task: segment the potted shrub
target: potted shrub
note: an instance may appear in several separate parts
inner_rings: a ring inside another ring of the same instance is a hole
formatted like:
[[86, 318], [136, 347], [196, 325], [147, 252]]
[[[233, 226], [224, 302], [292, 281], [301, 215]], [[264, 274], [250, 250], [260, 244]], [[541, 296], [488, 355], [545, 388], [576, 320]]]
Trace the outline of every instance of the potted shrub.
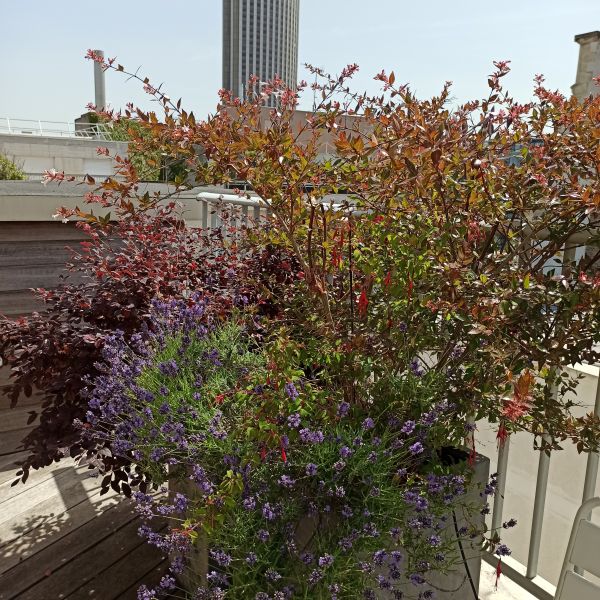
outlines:
[[[109, 445], [115, 453], [136, 463], [158, 486], [169, 483], [170, 492], [157, 496], [135, 491], [138, 511], [147, 518], [158, 517], [158, 526], [144, 525], [140, 534], [173, 556], [173, 571], [188, 592], [199, 598], [344, 597], [389, 598], [442, 596], [471, 598], [473, 593], [462, 568], [456, 581], [443, 576], [474, 555], [472, 540], [483, 535], [481, 514], [484, 497], [494, 492], [493, 482], [467, 497], [472, 478], [464, 468], [450, 466], [449, 452], [437, 443], [452, 412], [447, 402], [434, 403], [415, 420], [402, 420], [402, 411], [392, 404], [360, 408], [345, 401], [342, 393], [297, 364], [296, 344], [287, 337], [256, 344], [241, 315], [220, 325], [207, 321], [205, 303], [171, 302], [154, 304], [149, 334], [135, 345], [127, 345], [122, 335], [110, 336], [104, 348], [103, 374], [91, 385], [87, 435]], [[412, 401], [437, 399], [433, 384], [412, 375]], [[178, 587], [175, 578], [167, 575], [157, 590], [140, 590], [140, 597], [154, 597]], [[163, 534], [161, 517], [167, 517], [171, 524]]]
[[[408, 461], [411, 479], [391, 481], [407, 493], [417, 485], [416, 497], [429, 499], [423, 477], [444, 468], [441, 449], [467, 444], [473, 456], [472, 433], [478, 419], [499, 423], [499, 439], [520, 428], [533, 432], [544, 451], [556, 448], [568, 437], [585, 451], [597, 449], [599, 421], [594, 415], [574, 420], [563, 394], [574, 386], [561, 371], [562, 365], [597, 358], [599, 285], [597, 144], [599, 100], [579, 104], [545, 88], [537, 78], [534, 102], [521, 106], [502, 89], [501, 80], [508, 72], [508, 63], [498, 62], [488, 81], [488, 97], [450, 109], [448, 84], [437, 97], [421, 102], [391, 74], [379, 73], [384, 93], [376, 98], [353, 93], [347, 82], [358, 67], [351, 65], [337, 78], [313, 68], [322, 101], [314, 113], [297, 120], [298, 93], [275, 81], [242, 102], [223, 91], [217, 113], [201, 124], [156, 88], [146, 86], [166, 112], [164, 124], [153, 113], [135, 112], [150, 133], [144, 140], [187, 161], [197, 182], [222, 184], [234, 179], [248, 182], [273, 214], [269, 226], [250, 231], [239, 244], [286, 256], [284, 285], [273, 291], [262, 287], [263, 301], [278, 306], [277, 319], [253, 320], [263, 336], [254, 354], [264, 353], [265, 367], [255, 371], [265, 380], [248, 380], [251, 395], [256, 385], [268, 385], [267, 398], [254, 398], [261, 412], [250, 411], [250, 426], [233, 420], [232, 438], [253, 446], [258, 472], [266, 471], [261, 489], [267, 499], [273, 489], [298, 501], [301, 481], [305, 480], [286, 445], [299, 441], [295, 454], [306, 463], [314, 446], [332, 449], [338, 437], [352, 451], [345, 436], [372, 419], [375, 438], [397, 440], [398, 431], [389, 431], [389, 415], [399, 421], [392, 428], [414, 423], [417, 436], [406, 455], [395, 456], [391, 447], [384, 447], [397, 462]], [[138, 208], [109, 181], [100, 185], [120, 216], [155, 208], [161, 199], [142, 198]], [[208, 544], [215, 569], [208, 594], [243, 571], [227, 572], [229, 558], [242, 568], [241, 559]], [[309, 434], [321, 432], [324, 441], [314, 444], [287, 425], [297, 401], [308, 414], [297, 411]], [[182, 545], [208, 517], [202, 513], [168, 540]], [[232, 387], [234, 412], [244, 405], [249, 390], [239, 390], [243, 377]], [[320, 153], [324, 140], [336, 145], [338, 158], [324, 160]], [[280, 99], [278, 110], [264, 111], [262, 99], [275, 93]], [[274, 585], [294, 577], [276, 571], [271, 592], [286, 594]], [[307, 513], [304, 506], [287, 519], [273, 521], [296, 524]], [[573, 257], [572, 248], [583, 240], [589, 246], [583, 258]], [[491, 543], [500, 555], [509, 552], [492, 533]], [[347, 420], [338, 420], [337, 409], [348, 406]], [[310, 585], [333, 585], [325, 575]], [[61, 215], [86, 217], [85, 213], [62, 210]], [[198, 160], [197, 148], [203, 147], [206, 161]], [[393, 510], [407, 517], [410, 506]], [[418, 544], [406, 554], [418, 557]], [[325, 535], [336, 527], [318, 528]], [[124, 69], [104, 62], [106, 68]]]

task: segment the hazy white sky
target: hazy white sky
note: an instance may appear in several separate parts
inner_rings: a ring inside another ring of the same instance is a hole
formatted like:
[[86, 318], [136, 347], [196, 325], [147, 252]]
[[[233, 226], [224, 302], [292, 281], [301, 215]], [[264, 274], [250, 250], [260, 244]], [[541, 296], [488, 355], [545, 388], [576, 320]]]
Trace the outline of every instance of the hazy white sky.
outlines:
[[[334, 72], [355, 61], [362, 67], [355, 81], [358, 89], [376, 90], [372, 76], [382, 69], [395, 71], [397, 81], [408, 82], [420, 97], [436, 93], [446, 79], [454, 82], [453, 95], [460, 101], [485, 95], [492, 59], [511, 59], [513, 71], [506, 82], [514, 97], [523, 100], [529, 99], [533, 75], [544, 72], [548, 86], [568, 94], [575, 78], [578, 50], [573, 35], [600, 29], [600, 0], [527, 0], [494, 3], [459, 0], [300, 0], [300, 65], [309, 62]], [[93, 101], [93, 65], [83, 58], [87, 48], [99, 48], [131, 69], [141, 65], [140, 73], [148, 75], [155, 84], [162, 82], [171, 98], [183, 97], [183, 105], [202, 118], [215, 108], [217, 91], [221, 85], [221, 0], [103, 0], [94, 3], [71, 0], [0, 0], [0, 117], [69, 121], [84, 112], [86, 103]], [[148, 107], [148, 98], [137, 84], [109, 71], [107, 75], [107, 97], [112, 106], [121, 107], [129, 101]], [[305, 75], [300, 66], [299, 79]], [[308, 97], [303, 104], [310, 108]]]

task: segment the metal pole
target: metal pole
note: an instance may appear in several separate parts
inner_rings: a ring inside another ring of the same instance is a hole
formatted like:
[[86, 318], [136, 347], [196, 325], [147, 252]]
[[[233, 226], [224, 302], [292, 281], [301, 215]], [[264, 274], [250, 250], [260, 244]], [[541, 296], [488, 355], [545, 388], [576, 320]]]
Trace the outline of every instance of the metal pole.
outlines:
[[[582, 500], [582, 503], [593, 497], [595, 493], [597, 479], [599, 460], [599, 456], [598, 452], [590, 452], [588, 456]], [[594, 415], [600, 415], [600, 373], [599, 371], [596, 392], [594, 410]]]
[[[95, 105], [97, 110], [103, 110], [106, 106], [105, 79], [105, 74], [102, 65], [98, 62], [94, 61], [94, 74], [95, 96]], [[94, 50], [93, 52], [104, 59], [104, 52], [101, 50]]]
[[510, 446], [510, 435], [503, 442], [499, 441], [499, 445], [496, 471], [498, 474], [496, 491], [494, 496], [494, 500], [491, 526], [492, 534], [500, 529], [502, 524], [504, 496], [506, 484], [508, 459]]
[[[535, 497], [531, 531], [526, 574], [527, 578], [532, 579], [537, 576], [539, 555], [544, 512], [550, 461], [550, 455], [543, 451], [541, 451], [539, 459]], [[542, 434], [543, 441], [549, 440], [547, 434]]]

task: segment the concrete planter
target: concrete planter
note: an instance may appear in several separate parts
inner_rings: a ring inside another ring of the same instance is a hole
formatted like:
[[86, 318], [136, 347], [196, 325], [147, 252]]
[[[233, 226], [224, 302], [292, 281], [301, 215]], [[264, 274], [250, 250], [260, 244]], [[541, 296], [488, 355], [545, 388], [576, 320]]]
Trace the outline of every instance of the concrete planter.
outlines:
[[[481, 538], [462, 542], [463, 552], [466, 558], [466, 565], [461, 563], [452, 572], [445, 574], [431, 573], [426, 580], [435, 593], [435, 599], [454, 600], [476, 600], [478, 594], [481, 563]], [[205, 539], [200, 537], [194, 545], [193, 550], [188, 557], [189, 571], [196, 575], [192, 577], [187, 572], [178, 577], [180, 585], [186, 590], [192, 592], [199, 586], [206, 584], [206, 576], [209, 570], [208, 547]], [[476, 455], [472, 484], [465, 497], [465, 502], [474, 505], [481, 504], [480, 491], [489, 479], [490, 461], [486, 456]], [[307, 516], [299, 522], [296, 532], [297, 547], [302, 550], [309, 548], [311, 539], [317, 527], [334, 526], [334, 523], [325, 524]], [[194, 487], [190, 481], [170, 483], [170, 489], [173, 493], [180, 492], [193, 497]], [[477, 513], [469, 516], [469, 524], [478, 526], [483, 530], [484, 516]], [[457, 529], [468, 525], [466, 517], [456, 510]], [[392, 600], [391, 592], [379, 591], [377, 597], [382, 600]], [[405, 590], [414, 594], [416, 588], [408, 583]], [[449, 537], [454, 538], [453, 527], [450, 527]], [[478, 593], [473, 592], [473, 586]]]

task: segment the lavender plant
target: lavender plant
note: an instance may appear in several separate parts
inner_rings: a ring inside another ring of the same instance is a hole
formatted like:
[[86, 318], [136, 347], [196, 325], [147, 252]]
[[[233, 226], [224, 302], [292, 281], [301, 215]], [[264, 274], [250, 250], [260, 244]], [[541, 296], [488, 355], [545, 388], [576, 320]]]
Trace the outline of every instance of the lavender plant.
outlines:
[[[84, 432], [109, 442], [113, 452], [129, 459], [151, 478], [160, 493], [134, 492], [136, 507], [148, 522], [140, 528], [140, 535], [173, 557], [171, 572], [156, 589], [140, 588], [138, 598], [146, 600], [169, 594], [174, 597], [255, 599], [308, 598], [374, 598], [385, 592], [389, 598], [432, 598], [431, 574], [453, 569], [460, 561], [455, 538], [469, 540], [482, 534], [473, 523], [454, 531], [454, 512], [476, 513], [482, 506], [469, 506], [465, 496], [469, 481], [468, 471], [447, 467], [440, 458], [439, 431], [452, 413], [452, 406], [443, 400], [407, 419], [393, 403], [362, 408], [347, 402], [321, 376], [298, 364], [296, 345], [282, 336], [256, 344], [242, 315], [220, 325], [207, 322], [203, 303], [155, 302], [149, 328], [126, 343], [118, 333], [107, 340], [100, 377], [88, 383], [89, 409]], [[407, 386], [420, 407], [425, 401], [427, 381], [412, 371], [406, 374]], [[199, 547], [207, 549], [206, 564], [189, 559]], [[183, 591], [175, 577], [184, 574], [187, 585]], [[495, 535], [492, 542], [499, 552], [506, 552]], [[493, 483], [481, 492], [484, 497], [494, 492]], [[170, 522], [166, 533], [160, 530], [165, 518]]]

